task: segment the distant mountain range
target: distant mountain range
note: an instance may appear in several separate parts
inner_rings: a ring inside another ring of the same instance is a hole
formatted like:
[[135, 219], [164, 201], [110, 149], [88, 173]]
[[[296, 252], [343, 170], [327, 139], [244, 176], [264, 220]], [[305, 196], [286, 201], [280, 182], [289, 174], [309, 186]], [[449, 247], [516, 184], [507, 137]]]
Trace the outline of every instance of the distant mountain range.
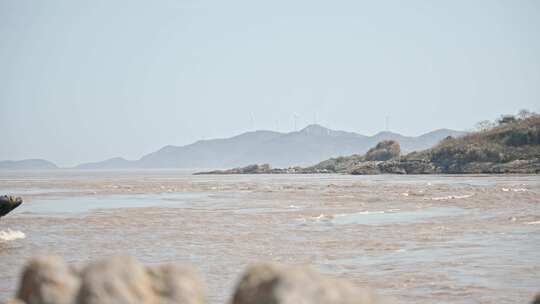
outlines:
[[36, 170], [57, 169], [58, 167], [53, 163], [49, 161], [41, 159], [25, 159], [27, 160], [13, 161], [0, 161], [0, 170], [22, 170], [29, 169]]
[[202, 140], [185, 146], [166, 146], [137, 160], [127, 160], [119, 157], [99, 162], [79, 164], [76, 169], [117, 169], [140, 168], [226, 168], [258, 163], [267, 163], [277, 167], [304, 166], [316, 164], [322, 160], [343, 155], [358, 154], [364, 153], [381, 140], [392, 139], [399, 142], [403, 151], [407, 152], [426, 149], [431, 147], [447, 136], [458, 137], [466, 133], [447, 129], [441, 129], [415, 137], [404, 136], [396, 133], [388, 132], [381, 132], [373, 136], [367, 136], [351, 132], [332, 130], [315, 124], [310, 125], [299, 131], [284, 133], [263, 130], [244, 133], [230, 138], [206, 140]]

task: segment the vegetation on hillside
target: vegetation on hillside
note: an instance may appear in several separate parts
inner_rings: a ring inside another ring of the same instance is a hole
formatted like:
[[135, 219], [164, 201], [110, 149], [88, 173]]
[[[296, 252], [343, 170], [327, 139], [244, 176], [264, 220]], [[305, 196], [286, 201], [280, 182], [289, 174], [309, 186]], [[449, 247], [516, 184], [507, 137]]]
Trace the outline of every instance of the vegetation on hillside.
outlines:
[[364, 155], [357, 154], [349, 156], [344, 156], [328, 159], [308, 168], [294, 167], [283, 169], [274, 169], [267, 165], [253, 165], [241, 168], [204, 172], [208, 174], [263, 174], [308, 173], [390, 174], [422, 174], [445, 173], [540, 173], [540, 115], [522, 109], [518, 115], [505, 115], [496, 121], [482, 121], [477, 126], [478, 130], [463, 136], [455, 138], [449, 136], [433, 147], [429, 149], [412, 153], [402, 156], [400, 146], [397, 141], [389, 140], [381, 141]]
[[386, 161], [395, 158], [399, 157], [401, 152], [400, 146], [398, 142], [393, 140], [386, 140], [379, 142], [376, 146], [372, 148], [365, 154], [364, 159], [367, 161]]
[[522, 109], [518, 115], [505, 115], [495, 121], [482, 121], [477, 126], [478, 130], [458, 138], [448, 137], [432, 148], [400, 156], [399, 144], [395, 142], [382, 142], [370, 150], [364, 155], [354, 155], [346, 157], [331, 158], [316, 165], [305, 169], [304, 172], [329, 172], [363, 174], [390, 173], [502, 173], [506, 172], [525, 173], [537, 173], [540, 169], [540, 115]]
[[418, 159], [429, 160], [444, 171], [454, 171], [467, 164], [474, 163], [506, 163], [518, 160], [532, 160], [540, 158], [540, 115], [534, 113], [522, 111], [519, 116], [504, 115], [497, 122], [491, 123], [491, 127], [482, 129], [459, 138], [446, 138], [433, 148], [424, 151], [408, 154], [405, 159]]

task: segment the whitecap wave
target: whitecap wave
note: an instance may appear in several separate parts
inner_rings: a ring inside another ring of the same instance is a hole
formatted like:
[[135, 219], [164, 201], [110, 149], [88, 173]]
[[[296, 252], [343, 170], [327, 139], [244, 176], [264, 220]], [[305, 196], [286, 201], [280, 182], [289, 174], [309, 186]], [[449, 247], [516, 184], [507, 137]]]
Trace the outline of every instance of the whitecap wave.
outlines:
[[468, 198], [473, 196], [473, 194], [470, 194], [466, 195], [451, 195], [439, 197], [432, 197], [431, 200], [436, 200], [434, 201], [443, 200], [460, 199]]
[[527, 189], [523, 188], [502, 188], [501, 190], [504, 192], [511, 192], [509, 191], [516, 192], [524, 192], [528, 191]]
[[0, 242], [4, 242], [11, 241], [19, 239], [23, 239], [27, 236], [23, 232], [9, 229], [7, 230], [1, 230], [0, 233]]
[[335, 217], [342, 217], [358, 215], [362, 215], [377, 214], [382, 214], [386, 212], [384, 211], [362, 211], [358, 212], [350, 213], [336, 214]]

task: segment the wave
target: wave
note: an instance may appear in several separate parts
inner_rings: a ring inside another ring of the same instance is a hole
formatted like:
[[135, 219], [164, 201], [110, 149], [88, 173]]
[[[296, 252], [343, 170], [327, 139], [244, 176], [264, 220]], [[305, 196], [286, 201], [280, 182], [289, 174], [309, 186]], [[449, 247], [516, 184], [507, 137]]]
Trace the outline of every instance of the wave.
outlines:
[[460, 199], [468, 198], [473, 196], [473, 194], [468, 194], [470, 195], [451, 195], [439, 197], [432, 197], [431, 200], [436, 200], [434, 201], [443, 200]]
[[0, 242], [4, 242], [11, 241], [19, 239], [23, 239], [27, 237], [26, 236], [24, 232], [8, 229], [6, 230], [1, 230], [0, 233]]
[[502, 188], [501, 190], [504, 192], [511, 192], [509, 191], [516, 192], [524, 192], [528, 191], [527, 189], [523, 188]]

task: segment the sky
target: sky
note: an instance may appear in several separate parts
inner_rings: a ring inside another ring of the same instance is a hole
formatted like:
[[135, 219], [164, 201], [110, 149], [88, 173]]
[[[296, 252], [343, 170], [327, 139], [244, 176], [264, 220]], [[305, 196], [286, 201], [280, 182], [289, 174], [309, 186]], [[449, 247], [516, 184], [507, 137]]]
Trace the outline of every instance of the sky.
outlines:
[[540, 1], [457, 0], [453, 1], [340, 1], [291, 0], [257, 1], [250, 0], [146, 1], [0, 0], [0, 159], [46, 158], [64, 167], [118, 156], [137, 159], [166, 145], [185, 145], [201, 139], [227, 137], [258, 128], [289, 132], [302, 127], [313, 122], [335, 129], [371, 135], [385, 129], [387, 117], [389, 130], [406, 135], [418, 135], [439, 128], [469, 130], [479, 121], [526, 109], [540, 112]]

